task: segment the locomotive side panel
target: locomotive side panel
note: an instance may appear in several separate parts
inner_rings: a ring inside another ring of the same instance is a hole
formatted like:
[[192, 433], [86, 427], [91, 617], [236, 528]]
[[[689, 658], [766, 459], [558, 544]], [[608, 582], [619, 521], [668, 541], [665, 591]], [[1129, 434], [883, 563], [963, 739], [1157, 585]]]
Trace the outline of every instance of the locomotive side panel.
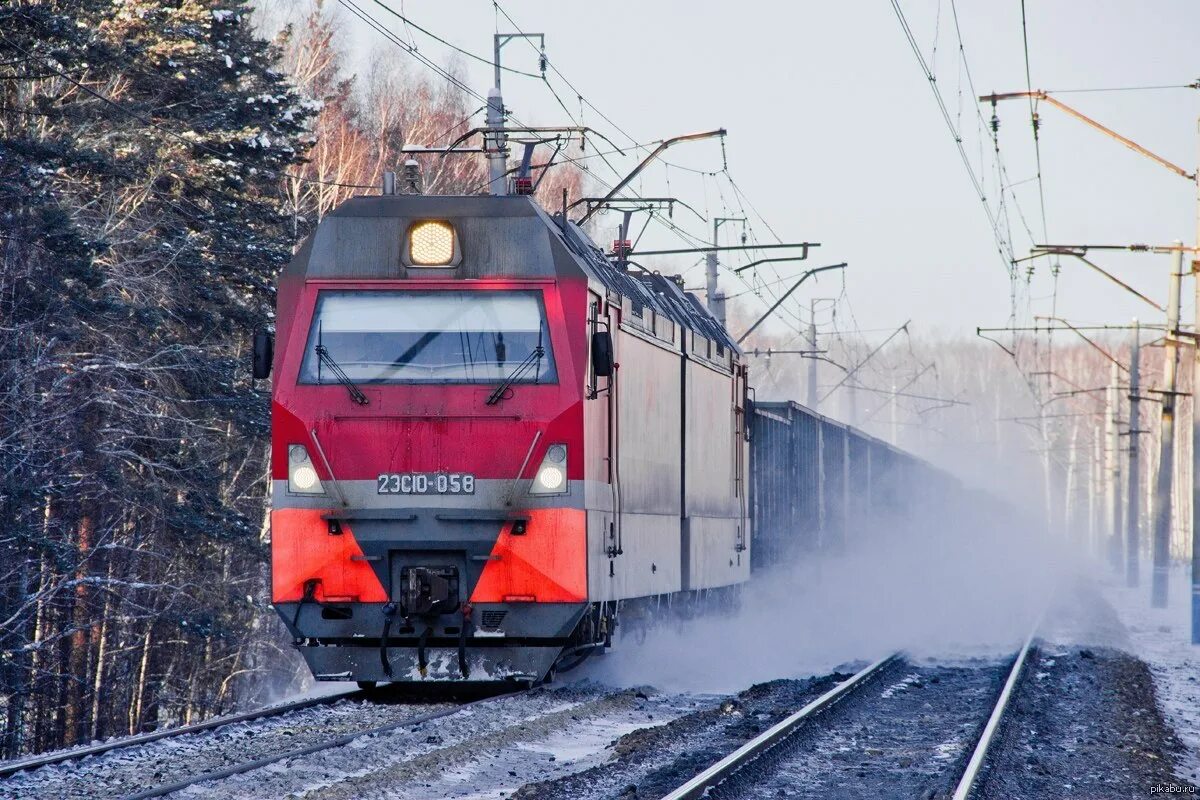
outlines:
[[[613, 479], [613, 450], [616, 444], [610, 436], [615, 405], [610, 379], [596, 376], [590, 348], [587, 357], [586, 382], [583, 407], [584, 429], [584, 504], [587, 515], [587, 547], [588, 597], [594, 602], [616, 599], [613, 582], [609, 575], [609, 562], [614, 558], [617, 544], [615, 510], [617, 501]], [[587, 294], [588, 336], [612, 328], [603, 286], [595, 286]]]
[[732, 374], [693, 360], [687, 360], [685, 369], [687, 378], [685, 418], [687, 467], [686, 514], [690, 517], [708, 517], [735, 520], [739, 513], [735, 469], [736, 450], [734, 408], [730, 398], [733, 379]]
[[599, 551], [589, 552], [594, 600], [606, 600], [663, 594], [680, 591], [680, 525], [681, 435], [677, 421], [680, 401], [679, 354], [622, 325], [614, 331], [615, 358], [618, 365], [615, 387], [613, 422], [615, 429], [614, 473], [618, 511], [614, 532], [618, 554], [611, 560], [601, 539]]
[[747, 579], [749, 570], [749, 557], [744, 552], [745, 523], [742, 518], [745, 463], [742, 450], [745, 443], [737, 408], [739, 379], [731, 372], [695, 359], [684, 360], [686, 386], [683, 413], [686, 442], [684, 453], [686, 458], [682, 542], [684, 588], [690, 590], [729, 585]]

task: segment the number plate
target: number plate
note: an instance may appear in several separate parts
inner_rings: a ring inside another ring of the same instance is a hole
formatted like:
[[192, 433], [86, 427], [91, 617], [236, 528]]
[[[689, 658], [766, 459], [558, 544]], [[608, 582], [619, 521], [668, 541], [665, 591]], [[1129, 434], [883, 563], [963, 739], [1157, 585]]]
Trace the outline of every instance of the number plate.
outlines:
[[475, 493], [475, 475], [463, 473], [385, 473], [377, 476], [377, 494], [425, 495], [448, 494], [454, 495]]

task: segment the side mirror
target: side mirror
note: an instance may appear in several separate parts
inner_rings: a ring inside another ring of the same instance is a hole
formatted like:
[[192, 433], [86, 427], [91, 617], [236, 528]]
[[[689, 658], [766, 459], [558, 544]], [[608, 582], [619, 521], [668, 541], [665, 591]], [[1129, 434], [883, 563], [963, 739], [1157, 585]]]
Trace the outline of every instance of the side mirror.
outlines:
[[255, 332], [253, 339], [253, 362], [252, 366], [253, 378], [257, 380], [267, 379], [270, 375], [273, 359], [274, 341], [273, 336], [265, 330], [260, 330]]
[[594, 374], [599, 377], [611, 377], [614, 367], [613, 344], [611, 334], [608, 330], [597, 330], [592, 334], [591, 343], [591, 356]]

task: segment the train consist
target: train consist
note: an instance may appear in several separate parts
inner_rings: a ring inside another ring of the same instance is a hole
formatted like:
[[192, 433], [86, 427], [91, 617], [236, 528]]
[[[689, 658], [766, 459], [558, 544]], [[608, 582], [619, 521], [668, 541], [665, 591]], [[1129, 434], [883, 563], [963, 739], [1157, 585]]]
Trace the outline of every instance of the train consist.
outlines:
[[997, 518], [1008, 510], [993, 496], [964, 487], [948, 473], [885, 442], [792, 402], [754, 403], [751, 424], [751, 465], [750, 482], [751, 526], [754, 531], [752, 572], [808, 553], [837, 552], [845, 548], [848, 540], [868, 529], [887, 528], [897, 523], [914, 521], [924, 509], [936, 504], [944, 516], [980, 516], [988, 510]]
[[746, 364], [734, 341], [702, 304], [672, 279], [632, 268], [606, 254], [564, 214], [549, 215], [530, 195], [436, 196], [386, 194], [351, 198], [322, 220], [279, 279], [276, 337], [255, 337], [255, 375], [272, 374], [272, 600], [316, 678], [376, 683], [412, 681], [535, 682], [609, 644], [621, 610], [647, 599], [687, 597], [741, 584], [792, 547], [822, 546], [841, 540], [859, 515], [900, 507], [910, 489], [936, 475], [924, 463], [793, 404], [752, 404]]

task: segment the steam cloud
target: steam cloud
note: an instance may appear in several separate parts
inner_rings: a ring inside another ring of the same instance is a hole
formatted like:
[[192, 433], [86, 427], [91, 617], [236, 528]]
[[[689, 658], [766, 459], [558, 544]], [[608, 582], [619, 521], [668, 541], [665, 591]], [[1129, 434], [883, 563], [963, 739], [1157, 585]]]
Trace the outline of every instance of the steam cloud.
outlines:
[[663, 613], [661, 621], [639, 632], [637, 620], [624, 619], [614, 648], [579, 671], [581, 677], [619, 685], [651, 684], [670, 691], [730, 692], [767, 680], [825, 673], [846, 662], [870, 660], [901, 649], [913, 656], [948, 658], [1003, 655], [1021, 643], [1061, 580], [1073, 571], [1065, 546], [1042, 531], [999, 512], [989, 518], [961, 498], [926, 498], [918, 511], [901, 521], [881, 517], [850, 536], [842, 553], [796, 552], [788, 561], [754, 577], [744, 588], [738, 610], [681, 620]]

